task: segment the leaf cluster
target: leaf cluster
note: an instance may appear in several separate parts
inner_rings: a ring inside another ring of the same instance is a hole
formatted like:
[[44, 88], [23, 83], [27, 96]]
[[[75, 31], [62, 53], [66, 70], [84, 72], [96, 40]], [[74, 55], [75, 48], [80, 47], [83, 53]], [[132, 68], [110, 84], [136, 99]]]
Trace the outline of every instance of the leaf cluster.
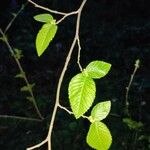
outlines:
[[[112, 65], [103, 61], [92, 61], [83, 71], [83, 72], [78, 74], [72, 78], [69, 84], [68, 92], [69, 94], [69, 101], [74, 115], [76, 119], [77, 119], [83, 116], [93, 104], [96, 94], [96, 86], [94, 80], [95, 79], [99, 79], [105, 76], [109, 71]], [[112, 139], [111, 134], [109, 130], [105, 124], [100, 121], [106, 118], [110, 111], [111, 106], [111, 102], [109, 101], [104, 101], [106, 102], [101, 102], [95, 105], [91, 112], [91, 114], [88, 118], [91, 123], [87, 136], [86, 140], [89, 145], [93, 148], [99, 150], [103, 149], [104, 150], [108, 150], [112, 142]]]

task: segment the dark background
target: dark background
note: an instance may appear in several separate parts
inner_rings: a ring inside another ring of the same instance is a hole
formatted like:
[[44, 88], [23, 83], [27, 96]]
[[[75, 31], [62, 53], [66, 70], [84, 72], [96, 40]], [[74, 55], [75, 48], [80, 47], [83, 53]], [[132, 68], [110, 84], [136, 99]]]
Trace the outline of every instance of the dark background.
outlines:
[[[150, 149], [149, 122], [150, 79], [149, 80], [150, 60], [150, 0], [88, 0], [83, 11], [81, 21], [80, 36], [82, 49], [81, 54], [81, 63], [83, 67], [93, 60], [102, 60], [112, 64], [112, 69], [106, 77], [96, 81], [97, 89], [97, 93], [95, 103], [106, 100], [112, 100], [112, 105], [111, 114], [104, 121], [111, 131], [113, 139], [113, 143], [110, 150], [146, 150]], [[34, 7], [30, 3], [17, 18], [10, 29], [7, 34], [11, 46], [22, 50], [24, 56], [21, 60], [22, 65], [31, 83], [37, 83], [33, 90], [37, 100], [38, 106], [45, 118], [42, 122], [23, 121], [21, 120], [0, 118], [0, 149], [11, 150], [24, 150], [28, 147], [37, 143], [45, 139], [48, 131], [49, 123], [54, 104], [57, 84], [66, 56], [74, 36], [76, 16], [69, 17], [60, 24], [56, 36], [44, 54], [39, 58], [36, 53], [35, 46], [35, 37], [42, 24], [33, 20], [33, 16], [45, 12]], [[24, 85], [24, 81], [13, 77], [19, 72], [15, 62], [4, 43], [1, 40], [0, 45], [0, 115], [9, 115], [38, 118], [32, 104], [26, 99], [27, 93], [20, 92], [20, 88]], [[65, 111], [59, 110], [56, 119], [53, 132], [53, 149], [56, 150], [91, 150], [85, 142], [85, 138], [89, 127], [89, 122], [82, 118], [76, 121], [73, 116], [68, 115]], [[129, 93], [129, 110], [132, 119], [138, 122], [140, 121], [144, 124], [142, 128], [136, 130], [132, 130], [121, 120], [127, 116], [124, 112], [125, 106], [125, 97], [126, 87], [129, 83], [130, 77], [134, 69], [134, 64], [136, 59], [140, 59], [140, 67], [136, 74]], [[12, 18], [12, 13], [16, 13], [26, 1], [24, 0], [6, 0], [0, 3], [0, 26], [3, 30]], [[74, 52], [66, 74], [61, 90], [61, 104], [69, 108], [67, 91], [69, 81], [75, 74], [79, 73], [79, 69], [76, 63], [77, 59], [77, 47]], [[80, 6], [81, 0], [52, 0], [38, 1], [38, 3], [50, 8], [67, 12], [75, 10]], [[57, 15], [53, 15], [57, 20], [61, 17]], [[47, 147], [41, 147], [40, 150], [45, 150]], [[116, 114], [117, 116], [111, 115]]]

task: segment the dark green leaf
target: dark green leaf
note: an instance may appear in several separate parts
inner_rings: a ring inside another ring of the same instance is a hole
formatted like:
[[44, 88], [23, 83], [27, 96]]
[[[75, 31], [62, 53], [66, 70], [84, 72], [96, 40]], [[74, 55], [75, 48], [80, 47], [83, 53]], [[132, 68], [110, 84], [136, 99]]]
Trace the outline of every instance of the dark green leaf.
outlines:
[[23, 92], [29, 91], [30, 90], [28, 86], [23, 86], [20, 90]]
[[24, 78], [25, 77], [25, 73], [20, 73], [16, 75], [15, 78]]
[[34, 100], [34, 98], [30, 96], [29, 96], [25, 98], [31, 102], [35, 101]]
[[35, 85], [35, 83], [31, 84], [26, 85], [28, 86], [24, 86], [19, 90], [24, 91], [30, 91]]
[[139, 128], [143, 127], [143, 123], [139, 121], [138, 123], [137, 121], [130, 119], [132, 118], [125, 118], [124, 117], [123, 122], [127, 124], [128, 127], [132, 130], [138, 130]]
[[23, 56], [22, 51], [23, 50], [20, 50], [16, 48], [14, 48], [15, 56], [19, 61]]

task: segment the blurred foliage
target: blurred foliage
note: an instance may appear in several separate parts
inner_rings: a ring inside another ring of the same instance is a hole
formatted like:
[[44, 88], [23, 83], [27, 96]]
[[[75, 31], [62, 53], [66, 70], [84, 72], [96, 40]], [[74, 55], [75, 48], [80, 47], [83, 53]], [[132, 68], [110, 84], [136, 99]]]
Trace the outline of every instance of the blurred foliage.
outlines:
[[[112, 68], [109, 75], [97, 83], [97, 98], [95, 103], [102, 101], [104, 98], [112, 100], [112, 108], [111, 113], [119, 115], [119, 117], [111, 115], [104, 121], [112, 132], [113, 140], [112, 150], [128, 150], [126, 149], [146, 150], [150, 148], [149, 127], [149, 107], [148, 102], [150, 98], [150, 81], [149, 77], [150, 63], [149, 64], [150, 56], [150, 0], [138, 0], [134, 1], [128, 0], [117, 0], [113, 1], [103, 0], [89, 0], [86, 5], [82, 17], [80, 34], [82, 50], [81, 53], [81, 63], [84, 67], [93, 60], [103, 60], [112, 64]], [[43, 140], [46, 136], [54, 103], [56, 87], [61, 70], [69, 47], [73, 39], [75, 20], [73, 16], [65, 20], [60, 26], [57, 35], [43, 56], [38, 59], [35, 48], [35, 38], [40, 26], [34, 21], [33, 16], [44, 12], [29, 5], [18, 17], [10, 29], [7, 34], [10, 44], [14, 47], [23, 51], [21, 55], [25, 56], [20, 60], [31, 83], [37, 83], [33, 89], [36, 96], [37, 102], [40, 109], [45, 118], [43, 123], [10, 119], [0, 119], [0, 148], [7, 150], [18, 149], [23, 150], [27, 147], [35, 144]], [[14, 76], [18, 73], [18, 69], [11, 55], [1, 40], [0, 40], [0, 47], [1, 51], [0, 58], [0, 115], [12, 115], [28, 117], [37, 117], [33, 107], [30, 102], [26, 99], [26, 93], [20, 92], [20, 88], [24, 86], [24, 82]], [[69, 115], [61, 110], [58, 111], [53, 134], [53, 149], [66, 150], [90, 150], [85, 141], [85, 136], [88, 130], [89, 122], [83, 119], [75, 121], [73, 116]], [[143, 126], [138, 130], [130, 130], [127, 125], [121, 119], [128, 117], [124, 115], [126, 87], [134, 67], [134, 63], [137, 58], [141, 60], [141, 65], [135, 77], [129, 93], [129, 110], [133, 120], [137, 122], [142, 122]], [[25, 1], [6, 0], [0, 7], [0, 26], [3, 30], [12, 18], [12, 13], [16, 13], [21, 6]], [[79, 70], [76, 62], [77, 50], [74, 51], [72, 60], [69, 65], [67, 73], [64, 80], [61, 92], [61, 104], [69, 107], [67, 91], [69, 81]], [[55, 0], [39, 1], [39, 3], [51, 8], [67, 12], [77, 9], [79, 5], [80, 1], [72, 0], [71, 1], [65, 0], [61, 1]], [[46, 147], [43, 147], [39, 150], [46, 150]], [[54, 16], [58, 19], [60, 16]]]

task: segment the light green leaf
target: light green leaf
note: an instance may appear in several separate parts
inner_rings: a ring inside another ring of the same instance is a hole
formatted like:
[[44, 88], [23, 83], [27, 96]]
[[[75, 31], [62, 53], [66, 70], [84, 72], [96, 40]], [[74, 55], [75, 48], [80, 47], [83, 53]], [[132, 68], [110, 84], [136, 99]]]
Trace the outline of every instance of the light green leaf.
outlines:
[[111, 102], [109, 101], [104, 101], [106, 102], [101, 102], [95, 105], [93, 109], [92, 110], [91, 114], [92, 120], [95, 120], [92, 122], [96, 121], [100, 121], [104, 119], [104, 117], [105, 119], [108, 114], [109, 114], [111, 106]]
[[92, 62], [86, 67], [85, 72], [87, 72], [87, 73], [91, 78], [98, 79], [104, 77], [109, 71], [111, 67], [111, 64], [107, 63], [103, 61], [94, 61]]
[[79, 74], [78, 74], [72, 78], [69, 84], [69, 99], [71, 107], [76, 119], [77, 119], [83, 115], [91, 106], [95, 98], [95, 94], [96, 90], [95, 83], [92, 79], [87, 76], [84, 75], [86, 74], [81, 73]]
[[111, 134], [109, 130], [105, 124], [101, 122], [95, 122], [91, 124], [90, 127], [90, 128], [87, 135], [86, 140], [89, 145], [90, 146], [95, 149], [100, 150], [107, 150], [109, 149], [112, 142], [112, 139]]
[[53, 17], [49, 14], [40, 14], [35, 16], [34, 15], [34, 19], [37, 21], [45, 23], [50, 23], [53, 19]]
[[44, 24], [41, 29], [37, 35], [36, 40], [36, 47], [38, 55], [39, 56], [43, 55], [42, 54], [48, 46], [50, 42], [51, 42], [55, 35], [57, 31], [57, 26], [56, 24], [52, 24], [46, 23], [48, 24]]

